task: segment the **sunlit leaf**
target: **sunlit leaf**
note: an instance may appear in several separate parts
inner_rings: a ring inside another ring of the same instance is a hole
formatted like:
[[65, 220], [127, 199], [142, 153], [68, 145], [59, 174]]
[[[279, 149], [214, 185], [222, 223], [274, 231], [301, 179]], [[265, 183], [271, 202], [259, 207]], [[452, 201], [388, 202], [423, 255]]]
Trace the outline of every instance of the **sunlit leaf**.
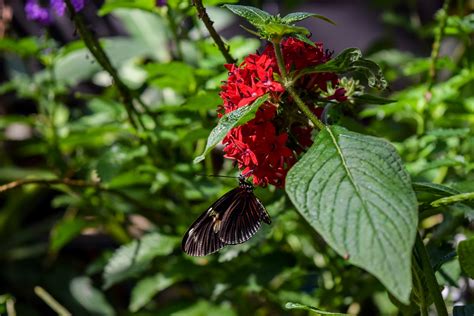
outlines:
[[255, 117], [256, 112], [260, 106], [268, 100], [268, 95], [263, 95], [254, 101], [252, 104], [239, 108], [236, 110], [227, 114], [220, 119], [217, 126], [212, 130], [208, 138], [205, 150], [202, 154], [194, 159], [194, 164], [204, 160], [206, 154], [219, 143], [222, 141], [222, 140], [232, 128], [242, 125], [249, 121]]

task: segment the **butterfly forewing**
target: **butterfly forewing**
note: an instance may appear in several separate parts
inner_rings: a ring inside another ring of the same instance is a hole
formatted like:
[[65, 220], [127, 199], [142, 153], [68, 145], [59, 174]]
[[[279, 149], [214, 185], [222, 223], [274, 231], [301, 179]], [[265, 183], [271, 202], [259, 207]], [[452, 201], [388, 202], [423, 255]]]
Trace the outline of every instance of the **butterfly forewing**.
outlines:
[[242, 175], [239, 179], [240, 186], [228, 192], [213, 204], [193, 223], [184, 236], [182, 243], [182, 247], [183, 251], [192, 256], [202, 256], [210, 254], [220, 249], [228, 244], [236, 244], [245, 242], [249, 239], [257, 232], [261, 225], [261, 220], [270, 225], [271, 221], [269, 215], [262, 204], [253, 193], [253, 186], [245, 181]]
[[225, 246], [224, 242], [218, 238], [218, 232], [221, 226], [222, 222], [223, 213], [233, 201], [233, 197], [240, 188], [239, 187], [230, 191], [220, 198], [205, 212], [193, 223], [184, 236], [182, 243], [182, 250], [189, 255], [194, 256], [204, 256], [215, 252]]

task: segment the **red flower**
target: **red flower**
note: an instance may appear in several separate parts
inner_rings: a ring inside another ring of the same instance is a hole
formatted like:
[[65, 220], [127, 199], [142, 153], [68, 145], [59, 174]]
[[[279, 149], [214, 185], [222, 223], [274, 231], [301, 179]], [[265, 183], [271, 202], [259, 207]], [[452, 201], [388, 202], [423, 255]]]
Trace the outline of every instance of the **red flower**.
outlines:
[[[228, 80], [222, 85], [220, 95], [224, 104], [218, 108], [218, 116], [231, 112], [241, 107], [249, 105], [258, 98], [268, 93], [271, 99], [261, 105], [254, 119], [241, 126], [232, 129], [223, 140], [225, 157], [234, 160], [244, 176], [252, 176], [254, 184], [263, 186], [270, 184], [280, 187], [284, 185], [284, 180], [288, 171], [296, 161], [296, 156], [311, 145], [312, 127], [307, 124], [298, 123], [291, 126], [281, 126], [285, 121], [283, 112], [283, 119], [278, 117], [279, 113], [278, 106], [295, 106], [291, 98], [284, 94], [285, 89], [273, 76], [279, 72], [272, 44], [268, 44], [261, 54], [252, 54], [246, 57], [239, 66], [229, 64], [225, 66], [229, 72]], [[329, 60], [332, 55], [322, 49], [322, 43], [317, 43], [313, 46], [292, 38], [282, 41], [282, 49], [287, 71], [296, 71], [323, 63]], [[327, 82], [331, 82], [332, 86], [337, 86], [338, 78], [335, 73], [317, 73], [306, 75], [299, 79], [295, 86], [306, 94], [308, 98], [316, 98], [323, 91], [327, 91]], [[328, 99], [343, 100], [345, 89], [340, 88]], [[312, 107], [311, 111], [320, 114], [322, 108]], [[287, 130], [291, 132], [294, 137], [290, 143]]]

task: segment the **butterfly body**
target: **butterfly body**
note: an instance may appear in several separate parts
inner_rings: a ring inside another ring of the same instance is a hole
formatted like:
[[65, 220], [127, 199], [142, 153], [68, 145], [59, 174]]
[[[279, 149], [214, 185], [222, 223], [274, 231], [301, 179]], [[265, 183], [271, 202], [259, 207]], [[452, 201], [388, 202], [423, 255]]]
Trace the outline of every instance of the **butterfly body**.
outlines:
[[271, 223], [270, 217], [264, 206], [253, 193], [254, 188], [252, 184], [246, 182], [244, 176], [239, 176], [239, 186], [228, 192], [211, 205], [191, 226], [186, 233], [182, 242], [182, 248], [185, 253], [192, 256], [204, 256], [217, 251], [227, 245], [243, 243], [252, 237], [259, 229], [262, 221], [268, 224]]

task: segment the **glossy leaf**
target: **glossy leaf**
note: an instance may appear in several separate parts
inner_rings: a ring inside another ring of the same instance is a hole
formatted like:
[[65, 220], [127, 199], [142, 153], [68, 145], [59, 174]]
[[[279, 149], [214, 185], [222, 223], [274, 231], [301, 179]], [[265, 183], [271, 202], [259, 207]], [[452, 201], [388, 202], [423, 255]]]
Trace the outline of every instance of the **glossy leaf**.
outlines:
[[227, 114], [220, 119], [217, 125], [211, 132], [208, 138], [206, 146], [204, 152], [199, 156], [194, 159], [194, 164], [204, 160], [206, 154], [219, 143], [222, 141], [222, 140], [232, 128], [242, 125], [249, 121], [255, 117], [256, 112], [260, 106], [268, 100], [268, 95], [263, 95], [257, 99], [250, 105], [239, 108], [236, 110]]
[[313, 13], [303, 12], [296, 12], [288, 14], [280, 20], [284, 23], [291, 24], [304, 20], [308, 18], [315, 18], [323, 20], [334, 25], [336, 25], [336, 23], [330, 19], [322, 15]]
[[286, 190], [291, 200], [301, 214], [326, 241], [333, 248], [341, 255], [347, 258], [349, 262], [368, 271], [377, 277], [395, 297], [407, 304], [411, 289], [411, 253], [415, 238], [417, 223], [417, 203], [410, 179], [394, 147], [382, 139], [351, 132], [339, 127], [328, 127], [319, 133], [310, 149], [290, 170], [286, 179]]
[[249, 6], [239, 5], [235, 5], [227, 4], [223, 6], [228, 9], [235, 14], [245, 19], [254, 26], [259, 27], [263, 26], [268, 20], [272, 18], [272, 16], [266, 12], [257, 8]]
[[324, 311], [314, 307], [302, 304], [289, 302], [285, 305], [286, 310], [287, 309], [297, 309], [310, 311], [318, 315], [322, 315], [341, 316], [346, 316], [350, 314], [340, 313], [330, 312]]

